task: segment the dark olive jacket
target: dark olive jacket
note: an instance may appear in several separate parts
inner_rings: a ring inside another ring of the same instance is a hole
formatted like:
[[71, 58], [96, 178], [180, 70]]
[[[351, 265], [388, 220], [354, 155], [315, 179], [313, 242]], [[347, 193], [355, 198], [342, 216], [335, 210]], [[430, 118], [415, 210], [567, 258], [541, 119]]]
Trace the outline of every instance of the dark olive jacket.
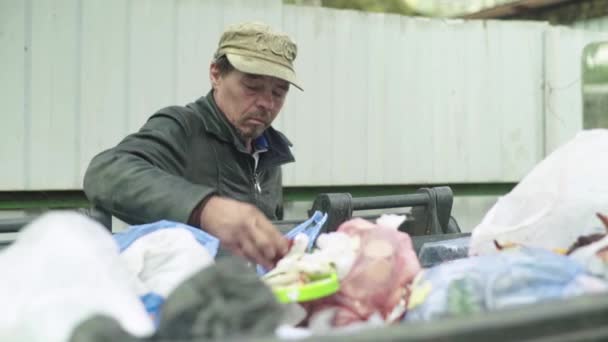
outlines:
[[281, 165], [295, 160], [290, 151], [291, 144], [284, 135], [270, 127], [263, 133], [270, 150], [260, 154], [258, 165], [254, 171], [254, 159], [225, 116], [218, 108], [211, 93], [184, 107], [176, 106], [165, 108], [152, 115], [140, 131], [128, 136], [116, 146], [99, 154], [91, 161], [84, 178], [84, 190], [89, 200], [99, 207], [130, 224], [146, 223], [164, 219], [187, 223], [192, 212], [208, 195], [217, 194], [256, 205], [270, 220], [282, 217], [282, 192]]

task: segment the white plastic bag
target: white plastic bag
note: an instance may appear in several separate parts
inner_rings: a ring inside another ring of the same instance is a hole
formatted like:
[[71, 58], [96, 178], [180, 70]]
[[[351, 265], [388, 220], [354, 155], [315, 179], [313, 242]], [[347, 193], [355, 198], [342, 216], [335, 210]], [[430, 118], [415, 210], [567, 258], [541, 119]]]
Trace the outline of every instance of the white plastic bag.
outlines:
[[50, 213], [43, 216], [30, 224], [20, 233], [15, 243], [0, 253], [0, 269], [2, 273], [0, 284], [0, 341], [35, 341], [56, 342], [69, 340], [73, 329], [83, 321], [96, 314], [102, 314], [116, 319], [127, 332], [140, 337], [151, 335], [154, 330], [153, 324], [137, 294], [134, 278], [120, 258], [117, 246], [110, 233], [97, 223], [80, 214], [72, 213]]
[[200, 270], [213, 263], [213, 259], [209, 252], [199, 243], [189, 231], [179, 228], [173, 228], [154, 231], [138, 239], [122, 252], [121, 256], [130, 271], [137, 276], [142, 283], [139, 291], [142, 296], [152, 292], [166, 298], [177, 286]]
[[510, 193], [499, 199], [472, 233], [469, 255], [476, 255], [495, 251], [493, 239], [502, 244], [512, 243], [551, 249], [567, 249], [580, 236], [603, 230], [600, 226], [595, 215], [598, 212], [608, 212], [608, 130], [593, 130], [580, 132], [574, 139], [560, 147], [535, 167]]

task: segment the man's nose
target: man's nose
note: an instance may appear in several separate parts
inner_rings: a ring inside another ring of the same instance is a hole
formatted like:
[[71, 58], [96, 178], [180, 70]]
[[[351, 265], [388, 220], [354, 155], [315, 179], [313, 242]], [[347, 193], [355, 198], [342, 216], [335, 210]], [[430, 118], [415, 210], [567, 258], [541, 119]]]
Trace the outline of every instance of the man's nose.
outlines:
[[265, 91], [261, 93], [260, 94], [258, 98], [258, 106], [262, 108], [267, 111], [271, 111], [274, 105], [274, 99], [272, 93], [272, 91]]

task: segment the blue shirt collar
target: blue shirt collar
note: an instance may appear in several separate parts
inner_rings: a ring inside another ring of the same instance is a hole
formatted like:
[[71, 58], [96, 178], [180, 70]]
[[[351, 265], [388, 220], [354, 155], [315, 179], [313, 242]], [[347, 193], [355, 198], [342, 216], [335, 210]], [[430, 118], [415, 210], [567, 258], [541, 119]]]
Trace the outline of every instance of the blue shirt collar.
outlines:
[[254, 150], [257, 151], [265, 151], [269, 150], [269, 143], [265, 136], [265, 134], [263, 134], [254, 140]]

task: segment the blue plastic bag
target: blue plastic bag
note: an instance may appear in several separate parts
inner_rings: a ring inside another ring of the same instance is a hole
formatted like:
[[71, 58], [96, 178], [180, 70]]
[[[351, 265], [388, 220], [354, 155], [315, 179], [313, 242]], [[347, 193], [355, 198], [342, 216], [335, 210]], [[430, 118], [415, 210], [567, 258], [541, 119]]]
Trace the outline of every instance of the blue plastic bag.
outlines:
[[[287, 232], [284, 236], [289, 239], [293, 239], [297, 235], [301, 233], [306, 234], [309, 239], [309, 243], [307, 249], [309, 252], [313, 247], [316, 240], [319, 235], [322, 228], [327, 219], [327, 214], [324, 214], [317, 210], [309, 219]], [[266, 269], [260, 265], [257, 265], [257, 273], [261, 276], [268, 272]]]
[[[147, 235], [160, 230], [180, 228], [188, 230], [192, 234], [196, 241], [206, 249], [212, 257], [216, 256], [219, 246], [219, 240], [211, 235], [199, 229], [189, 226], [185, 224], [166, 220], [161, 220], [154, 223], [130, 226], [128, 229], [122, 232], [113, 234], [113, 237], [119, 248], [120, 252], [124, 251], [136, 241], [140, 238]], [[148, 313], [153, 317], [155, 325], [159, 323], [163, 305], [165, 298], [154, 292], [150, 292], [140, 297]]]
[[607, 291], [606, 283], [587, 274], [581, 265], [568, 257], [542, 249], [520, 247], [493, 254], [449, 261], [432, 268], [422, 270], [413, 283], [405, 321], [421, 321], [466, 315], [556, 299], [566, 298], [591, 292]]
[[[159, 230], [166, 229], [182, 228], [188, 230], [201, 245], [206, 248], [212, 257], [216, 257], [220, 243], [217, 238], [199, 229], [181, 223], [165, 220], [154, 222], [154, 223], [130, 226], [126, 231], [114, 234], [113, 237], [119, 247], [120, 253], [126, 249], [139, 238]], [[327, 215], [317, 211], [306, 221], [297, 226], [285, 234], [285, 237], [292, 239], [299, 233], [305, 233], [310, 239], [308, 250], [312, 249], [314, 243], [327, 219]], [[160, 296], [154, 293], [148, 293], [141, 298], [147, 310], [155, 319], [157, 324], [161, 313], [162, 306], [164, 299]], [[262, 275], [267, 272], [264, 268], [258, 265], [257, 270], [258, 274]]]
[[285, 237], [289, 239], [293, 239], [297, 235], [301, 233], [305, 234], [309, 237], [309, 241], [308, 250], [311, 250], [323, 226], [327, 219], [327, 214], [324, 214], [319, 211], [315, 211], [312, 217], [307, 220], [286, 233]]

